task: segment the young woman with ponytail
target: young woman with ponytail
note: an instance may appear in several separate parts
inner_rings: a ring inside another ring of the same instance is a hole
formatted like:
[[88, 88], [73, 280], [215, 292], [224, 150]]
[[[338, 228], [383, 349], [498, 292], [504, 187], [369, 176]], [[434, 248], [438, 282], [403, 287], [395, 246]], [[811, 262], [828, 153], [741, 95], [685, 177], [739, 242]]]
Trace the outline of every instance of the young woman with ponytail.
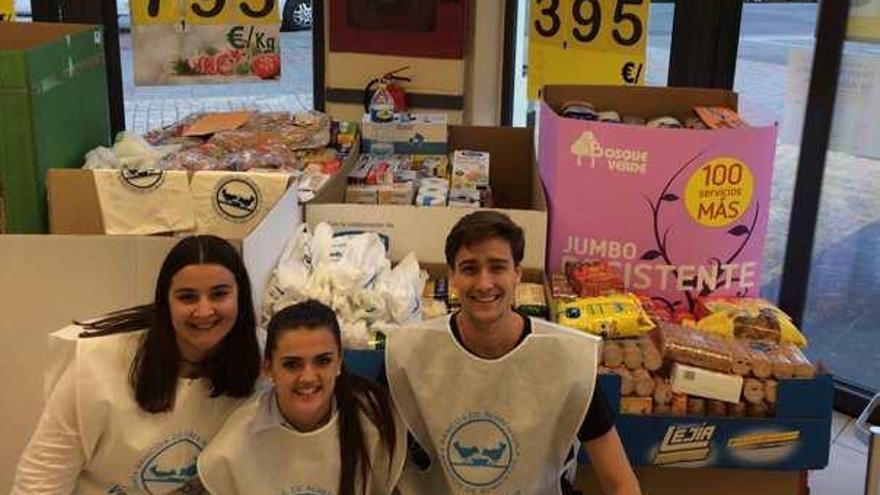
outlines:
[[391, 494], [402, 471], [406, 448], [406, 429], [393, 408], [384, 389], [363, 378], [347, 372], [342, 362], [340, 326], [332, 309], [316, 301], [308, 301], [285, 308], [275, 315], [269, 323], [264, 362], [264, 373], [274, 385], [258, 398], [235, 412], [199, 458], [198, 471], [204, 487], [214, 495], [269, 493], [311, 493], [323, 495], [368, 495]]

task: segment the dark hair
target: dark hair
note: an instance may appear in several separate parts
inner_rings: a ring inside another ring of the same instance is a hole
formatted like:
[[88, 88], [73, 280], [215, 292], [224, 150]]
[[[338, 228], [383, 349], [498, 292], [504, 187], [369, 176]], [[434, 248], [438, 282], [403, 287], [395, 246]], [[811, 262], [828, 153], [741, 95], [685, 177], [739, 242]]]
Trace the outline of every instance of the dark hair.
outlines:
[[491, 210], [480, 210], [463, 217], [454, 225], [446, 239], [445, 254], [447, 265], [451, 268], [455, 269], [455, 259], [458, 252], [463, 246], [468, 247], [493, 237], [500, 237], [509, 243], [515, 266], [519, 266], [523, 260], [525, 244], [523, 230], [506, 215], [500, 212]]
[[260, 372], [259, 348], [256, 336], [256, 324], [250, 284], [243, 261], [233, 246], [217, 236], [201, 235], [184, 238], [173, 247], [166, 257], [158, 274], [153, 303], [113, 312], [98, 320], [82, 323], [86, 331], [81, 336], [88, 337], [148, 329], [130, 366], [129, 379], [135, 393], [135, 399], [143, 411], [158, 413], [173, 409], [181, 357], [170, 315], [169, 296], [172, 277], [184, 268], [196, 264], [217, 264], [229, 270], [235, 277], [238, 297], [238, 315], [232, 329], [202, 364], [202, 373], [210, 380], [211, 398], [223, 395], [234, 397], [245, 397], [251, 394]]
[[[371, 469], [368, 452], [358, 414], [361, 410], [377, 428], [391, 460], [394, 456], [396, 428], [388, 395], [384, 389], [363, 377], [347, 372], [344, 363], [336, 382], [334, 393], [339, 415], [339, 440], [341, 467], [338, 494], [343, 495], [355, 495], [355, 478], [359, 473], [365, 494], [367, 490], [368, 473]], [[279, 336], [286, 332], [307, 329], [325, 329], [331, 330], [342, 360], [341, 330], [336, 315], [332, 309], [315, 300], [308, 300], [285, 308], [274, 315], [268, 324], [265, 359], [271, 361]]]

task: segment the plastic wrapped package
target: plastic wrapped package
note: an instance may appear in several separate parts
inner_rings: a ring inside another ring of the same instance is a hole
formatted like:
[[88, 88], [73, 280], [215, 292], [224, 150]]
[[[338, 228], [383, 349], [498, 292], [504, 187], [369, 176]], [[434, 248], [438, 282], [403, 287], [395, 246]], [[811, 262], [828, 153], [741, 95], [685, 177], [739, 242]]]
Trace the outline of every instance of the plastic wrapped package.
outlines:
[[799, 378], [814, 378], [816, 375], [816, 369], [813, 365], [799, 348], [792, 344], [784, 343], [780, 345], [779, 352], [785, 355], [792, 364], [794, 369], [793, 372], [794, 377]]
[[204, 143], [204, 144], [167, 155], [158, 162], [159, 168], [170, 170], [185, 170], [189, 171], [210, 170], [224, 170], [223, 158], [226, 153], [223, 149], [212, 143]]
[[680, 363], [687, 364], [725, 373], [731, 372], [733, 359], [731, 350], [724, 339], [716, 335], [673, 324], [664, 323], [656, 330], [661, 352], [665, 358]]
[[625, 292], [625, 288], [623, 278], [619, 271], [604, 261], [584, 261], [566, 264], [565, 271], [572, 288], [581, 297], [592, 297]]
[[806, 347], [807, 339], [798, 329], [787, 314], [768, 301], [760, 298], [712, 297], [697, 299], [696, 313], [699, 318], [698, 327], [702, 329], [729, 337], [769, 340], [776, 342], [790, 343], [802, 348]]
[[732, 355], [732, 363], [731, 372], [741, 376], [748, 376], [751, 372], [751, 360], [749, 351], [743, 343], [736, 339], [730, 339], [728, 342]]
[[659, 377], [654, 377], [655, 382], [653, 395], [655, 406], [661, 404], [665, 405], [671, 403], [673, 396], [672, 386], [667, 379]]
[[750, 378], [745, 380], [744, 379], [743, 390], [743, 397], [747, 403], [754, 404], [764, 401], [765, 397], [765, 390], [764, 383], [756, 379]]
[[623, 358], [625, 366], [631, 370], [636, 370], [642, 367], [643, 363], [643, 355], [641, 349], [636, 341], [623, 341]]
[[264, 112], [256, 113], [239, 129], [245, 131], [254, 131], [270, 133], [277, 135], [281, 142], [291, 150], [309, 149], [326, 147], [330, 142], [331, 132], [330, 134], [331, 120], [329, 116], [317, 111], [312, 110], [305, 112], [292, 114], [287, 112]]
[[655, 382], [647, 370], [643, 369], [637, 369], [633, 371], [632, 376], [634, 384], [634, 394], [640, 397], [652, 397], [654, 392]]
[[653, 340], [648, 335], [639, 341], [639, 346], [642, 352], [643, 358], [643, 366], [649, 371], [657, 371], [662, 367], [663, 363], [662, 355]]
[[618, 367], [623, 365], [624, 356], [622, 346], [613, 340], [603, 340], [602, 347], [602, 359], [605, 366], [612, 367]]

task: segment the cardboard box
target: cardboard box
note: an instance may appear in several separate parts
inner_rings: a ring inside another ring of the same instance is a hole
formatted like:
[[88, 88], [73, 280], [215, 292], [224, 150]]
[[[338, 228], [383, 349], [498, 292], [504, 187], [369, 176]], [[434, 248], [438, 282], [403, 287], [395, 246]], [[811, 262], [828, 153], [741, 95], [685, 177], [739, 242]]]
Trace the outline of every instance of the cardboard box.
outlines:
[[51, 167], [80, 167], [86, 151], [111, 142], [102, 28], [97, 26], [51, 23], [0, 23], [0, 134], [2, 141], [0, 148], [0, 233], [45, 233], [47, 228], [46, 193], [45, 173]]
[[[523, 267], [544, 270], [547, 213], [545, 197], [538, 178], [534, 160], [534, 148], [531, 130], [520, 128], [450, 126], [450, 149], [471, 149], [491, 152], [493, 167], [491, 183], [496, 209], [507, 214], [525, 230], [526, 246]], [[445, 264], [444, 248], [446, 236], [453, 225], [463, 216], [473, 211], [469, 208], [382, 205], [371, 207], [343, 203], [344, 194], [340, 194], [333, 205], [323, 201], [306, 205], [305, 210], [306, 221], [311, 226], [323, 221], [331, 224], [337, 229], [366, 230], [375, 231], [390, 238], [391, 259], [402, 259], [410, 250], [419, 253], [419, 262]]]
[[[50, 233], [55, 234], [71, 234], [92, 235], [105, 233], [101, 206], [95, 184], [94, 174], [91, 170], [77, 169], [54, 169], [48, 169], [47, 180], [47, 193]], [[342, 169], [328, 180], [311, 202], [323, 202], [334, 201], [340, 196], [344, 197], [346, 193], [347, 174], [357, 160], [358, 147], [356, 145], [343, 163]], [[280, 201], [269, 210], [278, 209]], [[247, 172], [241, 172], [241, 176], [246, 176]]]
[[[163, 259], [179, 239], [159, 236], [49, 235], [0, 235], [0, 274], [0, 293], [4, 298], [3, 317], [0, 321], [0, 374], [17, 379], [7, 382], [7, 393], [16, 400], [7, 400], [0, 404], [0, 434], [4, 440], [0, 446], [0, 486], [10, 487], [17, 460], [36, 426], [43, 404], [42, 379], [50, 364], [46, 340], [48, 334], [78, 319], [85, 319], [123, 308], [152, 301], [155, 281]], [[297, 204], [296, 191], [290, 188], [263, 222], [244, 239], [232, 242], [240, 247], [253, 289], [253, 300], [259, 309], [264, 289], [290, 234], [302, 220], [301, 206]]]
[[743, 385], [743, 380], [741, 376], [716, 372], [697, 367], [674, 363], [670, 372], [673, 391], [693, 396], [718, 400], [735, 403], [740, 401]]
[[[768, 418], [743, 418], [704, 416], [633, 416], [624, 414], [617, 418], [616, 426], [632, 465], [699, 468], [726, 468], [764, 470], [790, 470], [823, 469], [828, 463], [834, 385], [831, 375], [821, 375], [813, 379], [780, 380], [775, 415]], [[620, 377], [614, 375], [599, 375], [599, 382], [615, 413], [619, 406]]]
[[726, 106], [736, 110], [737, 95], [729, 91], [688, 88], [550, 85], [544, 88], [544, 98], [539, 104], [538, 163], [549, 201], [548, 271], [559, 271], [565, 262], [586, 259], [604, 259], [619, 268], [629, 289], [644, 292], [685, 308], [700, 295], [756, 294], [761, 282], [761, 259], [768, 218], [772, 170], [777, 132], [775, 126], [705, 131], [682, 129], [664, 129], [562, 118], [556, 113], [567, 100], [589, 101], [599, 110], [616, 110], [622, 115], [636, 115], [646, 118], [670, 115], [683, 119], [697, 105]]
[[427, 154], [443, 154], [447, 153], [448, 133], [448, 123], [446, 114], [415, 114], [396, 114], [394, 120], [390, 122], [373, 122], [368, 114], [364, 114], [361, 125], [363, 149], [364, 153]]

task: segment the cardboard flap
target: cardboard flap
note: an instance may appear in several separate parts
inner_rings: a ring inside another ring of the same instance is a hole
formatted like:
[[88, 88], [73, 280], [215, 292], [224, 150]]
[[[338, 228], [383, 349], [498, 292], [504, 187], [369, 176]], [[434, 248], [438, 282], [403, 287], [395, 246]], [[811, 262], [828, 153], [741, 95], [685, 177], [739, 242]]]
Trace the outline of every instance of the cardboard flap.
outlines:
[[91, 171], [78, 169], [49, 169], [47, 176], [47, 194], [48, 198], [50, 231], [54, 234], [104, 234], [104, 228], [99, 200], [93, 176]]

